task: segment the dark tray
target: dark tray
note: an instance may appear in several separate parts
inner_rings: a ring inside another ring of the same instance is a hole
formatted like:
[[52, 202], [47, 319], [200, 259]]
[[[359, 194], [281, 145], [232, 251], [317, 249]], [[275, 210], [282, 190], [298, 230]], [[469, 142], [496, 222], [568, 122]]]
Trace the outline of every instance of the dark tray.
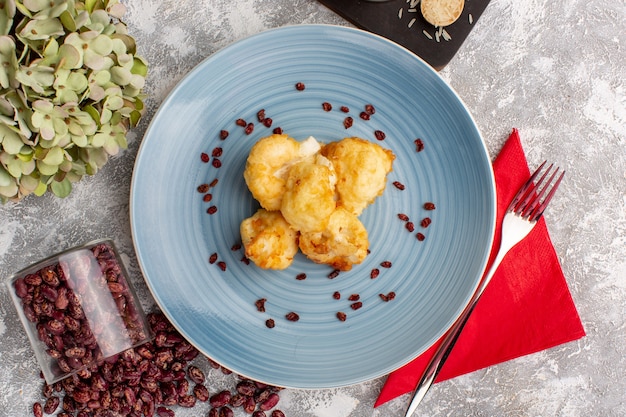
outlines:
[[[490, 0], [466, 0], [462, 15], [456, 22], [444, 28], [450, 37], [450, 41], [440, 37], [438, 42], [435, 34], [436, 28], [424, 20], [417, 4], [415, 12], [409, 12], [410, 1], [404, 0], [396, 0], [384, 2], [369, 2], [358, 0], [318, 0], [323, 4], [357, 26], [361, 28], [385, 37], [407, 48], [422, 58], [438, 71], [446, 66], [459, 49], [487, 6]], [[434, 39], [429, 39], [422, 31], [426, 30]], [[408, 26], [412, 18], [416, 19], [411, 27]], [[399, 18], [399, 9], [403, 9], [402, 17]]]

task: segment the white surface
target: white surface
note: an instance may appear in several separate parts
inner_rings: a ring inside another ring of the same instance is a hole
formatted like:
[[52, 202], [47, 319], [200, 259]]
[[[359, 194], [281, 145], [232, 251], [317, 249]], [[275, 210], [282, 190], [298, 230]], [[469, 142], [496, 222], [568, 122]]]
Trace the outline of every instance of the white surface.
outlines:
[[[623, 24], [626, 14], [626, 3], [606, 0], [529, 1], [493, 0], [457, 55], [440, 74], [451, 83], [472, 112], [492, 154], [496, 155], [513, 126], [519, 129], [531, 166], [549, 158], [567, 169], [567, 175], [545, 216], [559, 258], [587, 333], [584, 339], [435, 385], [418, 410], [416, 416], [626, 416], [626, 343], [626, 126], [626, 35]], [[202, 0], [198, 1], [132, 0], [126, 18], [130, 31], [137, 39], [140, 52], [151, 64], [147, 87], [150, 98], [144, 122], [129, 136], [130, 149], [111, 161], [97, 176], [84, 180], [65, 201], [49, 196], [0, 207], [0, 276], [4, 277], [49, 254], [106, 235], [116, 240], [147, 308], [151, 305], [132, 250], [128, 220], [128, 198], [131, 172], [138, 145], [150, 118], [167, 93], [183, 75], [210, 54], [233, 41], [265, 29], [290, 24], [321, 23], [348, 24], [314, 0]], [[0, 417], [31, 416], [31, 403], [40, 396], [39, 371], [4, 288], [0, 300]], [[313, 391], [282, 391], [280, 407], [290, 417], [402, 416], [408, 400], [406, 395], [375, 410], [371, 407], [384, 381], [380, 379], [341, 389]], [[211, 388], [233, 384], [231, 379], [211, 372]], [[207, 408], [198, 406], [191, 410], [177, 410], [178, 417], [205, 415]]]

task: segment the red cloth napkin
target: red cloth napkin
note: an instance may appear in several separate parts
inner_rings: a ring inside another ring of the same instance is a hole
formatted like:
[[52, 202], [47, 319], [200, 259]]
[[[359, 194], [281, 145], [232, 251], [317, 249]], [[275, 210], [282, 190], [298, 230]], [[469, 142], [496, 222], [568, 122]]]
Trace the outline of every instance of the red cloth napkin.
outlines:
[[[548, 233], [545, 222], [542, 217], [528, 237], [514, 247], [504, 259], [474, 310], [447, 361], [443, 366], [435, 382], [441, 381], [525, 355], [533, 353], [583, 337], [585, 333]], [[489, 263], [493, 262], [500, 243], [501, 222], [507, 207], [517, 191], [529, 177], [530, 173], [517, 129], [513, 129], [510, 136], [493, 164], [496, 185], [497, 205], [497, 223], [494, 242]], [[439, 342], [413, 361], [389, 375], [374, 406], [378, 406], [396, 397], [413, 390], [439, 343]]]

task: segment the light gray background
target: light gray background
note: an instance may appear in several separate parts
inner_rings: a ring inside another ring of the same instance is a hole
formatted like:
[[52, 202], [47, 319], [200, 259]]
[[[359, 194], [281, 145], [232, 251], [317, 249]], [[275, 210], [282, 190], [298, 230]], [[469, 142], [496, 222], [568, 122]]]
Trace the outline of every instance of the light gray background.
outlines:
[[[584, 339], [435, 385], [415, 415], [424, 416], [626, 416], [626, 96], [626, 2], [606, 0], [493, 0], [457, 55], [441, 73], [469, 107], [492, 155], [496, 155], [513, 126], [519, 129], [531, 166], [549, 158], [567, 169], [567, 177], [546, 214], [549, 230], [587, 334]], [[0, 277], [5, 277], [49, 254], [100, 237], [112, 237], [119, 246], [146, 308], [152, 305], [133, 252], [129, 224], [129, 190], [133, 164], [142, 135], [160, 103], [181, 77], [207, 56], [234, 41], [270, 28], [300, 23], [350, 24], [313, 0], [129, 0], [125, 19], [141, 53], [151, 65], [146, 90], [150, 97], [143, 123], [129, 135], [129, 149], [109, 162], [99, 174], [78, 184], [71, 195], [63, 200], [48, 196], [0, 206]], [[4, 287], [0, 291], [0, 417], [29, 416], [32, 402], [40, 397], [39, 370]], [[379, 408], [371, 408], [385, 379], [379, 379], [358, 385], [332, 390], [282, 392], [280, 407], [291, 417], [402, 416], [409, 397], [403, 396]], [[210, 372], [210, 389], [233, 385], [233, 378]], [[177, 416], [206, 416], [206, 404], [190, 410], [177, 410]]]

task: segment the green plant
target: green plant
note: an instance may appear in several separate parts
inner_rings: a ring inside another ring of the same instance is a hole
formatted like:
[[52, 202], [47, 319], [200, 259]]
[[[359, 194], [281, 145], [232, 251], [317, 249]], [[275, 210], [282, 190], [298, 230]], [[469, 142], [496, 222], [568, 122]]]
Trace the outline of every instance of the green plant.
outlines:
[[0, 201], [18, 200], [31, 193], [41, 196], [49, 191], [62, 198], [71, 193], [72, 183], [79, 181], [85, 175], [93, 175], [107, 162], [108, 158], [127, 146], [126, 133], [139, 122], [143, 111], [143, 89], [147, 72], [147, 63], [136, 55], [136, 45], [121, 19], [127, 8], [117, 0], [0, 0]]

